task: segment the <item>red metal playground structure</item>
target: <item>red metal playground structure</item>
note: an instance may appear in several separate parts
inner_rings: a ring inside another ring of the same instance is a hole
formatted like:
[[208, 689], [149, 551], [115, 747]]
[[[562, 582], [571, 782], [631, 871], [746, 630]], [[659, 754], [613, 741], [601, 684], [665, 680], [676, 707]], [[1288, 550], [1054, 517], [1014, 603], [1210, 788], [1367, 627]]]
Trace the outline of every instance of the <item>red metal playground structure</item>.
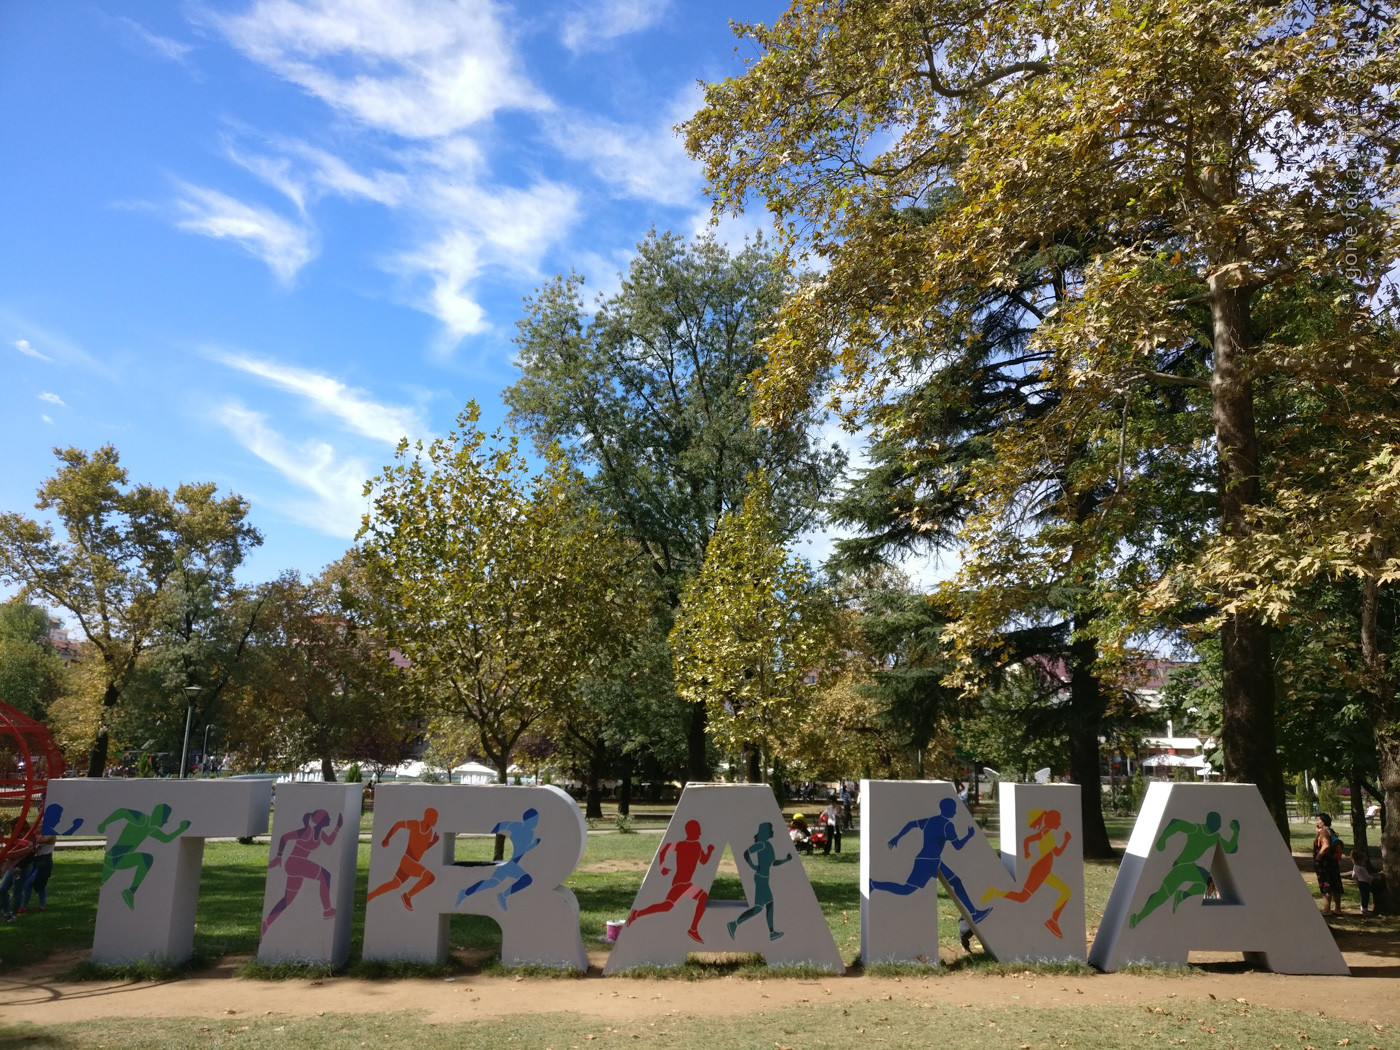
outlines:
[[39, 817], [48, 780], [63, 776], [66, 763], [46, 726], [13, 708], [0, 703], [0, 863], [11, 854], [28, 848], [37, 834]]

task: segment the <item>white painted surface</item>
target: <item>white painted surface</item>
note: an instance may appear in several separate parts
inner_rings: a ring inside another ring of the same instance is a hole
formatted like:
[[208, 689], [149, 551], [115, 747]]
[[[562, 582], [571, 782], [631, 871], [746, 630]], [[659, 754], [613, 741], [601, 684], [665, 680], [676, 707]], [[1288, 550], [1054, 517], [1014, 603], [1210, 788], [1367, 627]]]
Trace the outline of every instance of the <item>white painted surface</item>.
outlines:
[[266, 780], [55, 779], [48, 786], [48, 805], [63, 807], [62, 830], [67, 830], [75, 819], [83, 819], [82, 833], [106, 832], [106, 847], [91, 961], [101, 965], [117, 965], [143, 960], [180, 964], [192, 956], [204, 839], [211, 837], [246, 837], [266, 832], [272, 787]]
[[[653, 909], [674, 895], [673, 907], [638, 916], [621, 932], [604, 971], [613, 973], [646, 964], [668, 966], [682, 964], [690, 952], [760, 952], [769, 966], [808, 964], [839, 973], [845, 969], [801, 860], [793, 848], [772, 789], [764, 785], [719, 785], [687, 784], [633, 904], [632, 913]], [[745, 901], [707, 899], [726, 847], [732, 852], [746, 896]], [[677, 881], [692, 865], [677, 858], [677, 849], [697, 851], [689, 886]], [[698, 835], [691, 837], [686, 825], [698, 823]], [[697, 922], [696, 913], [702, 893], [705, 898]]]
[[[533, 964], [586, 971], [588, 961], [581, 941], [577, 898], [561, 885], [581, 860], [586, 842], [586, 825], [578, 805], [561, 789], [551, 786], [385, 784], [377, 790], [363, 950], [363, 959], [443, 962], [448, 956], [449, 917], [455, 912], [485, 915], [497, 921], [502, 931], [502, 961], [507, 965]], [[512, 837], [505, 862], [464, 868], [452, 864], [456, 834], [489, 835], [499, 826]]]
[[[1253, 964], [1281, 973], [1331, 975], [1350, 973], [1256, 787], [1248, 784], [1198, 784], [1154, 782], [1149, 787], [1090, 954], [1091, 964], [1110, 973], [1133, 961], [1183, 966], [1191, 951], [1242, 951]], [[1212, 877], [1220, 897], [1207, 899], [1206, 876]]]
[[267, 964], [290, 962], [342, 966], [348, 961], [353, 915], [356, 866], [363, 785], [336, 783], [291, 783], [278, 786], [271, 836], [258, 961]]

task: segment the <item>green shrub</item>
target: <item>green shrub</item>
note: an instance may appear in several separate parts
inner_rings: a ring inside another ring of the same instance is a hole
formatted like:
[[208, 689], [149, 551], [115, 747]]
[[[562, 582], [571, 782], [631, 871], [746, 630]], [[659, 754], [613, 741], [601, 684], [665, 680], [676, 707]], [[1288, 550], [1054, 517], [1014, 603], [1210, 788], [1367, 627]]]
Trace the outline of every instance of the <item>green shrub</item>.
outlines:
[[1330, 780], [1320, 782], [1318, 793], [1318, 802], [1320, 810], [1330, 814], [1340, 823], [1343, 811], [1343, 801], [1338, 784]]
[[344, 783], [359, 783], [363, 781], [361, 769], [358, 763], [352, 763], [347, 769], [344, 778]]

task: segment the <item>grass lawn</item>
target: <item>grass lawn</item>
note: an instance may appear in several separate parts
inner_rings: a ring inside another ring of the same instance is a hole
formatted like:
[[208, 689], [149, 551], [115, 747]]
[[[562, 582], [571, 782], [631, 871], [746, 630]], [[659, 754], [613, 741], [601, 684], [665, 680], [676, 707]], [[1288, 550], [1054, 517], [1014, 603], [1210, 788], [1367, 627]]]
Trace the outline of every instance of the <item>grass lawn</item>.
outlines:
[[426, 1046], [448, 1046], [462, 1050], [548, 1048], [552, 1050], [615, 1047], [796, 1050], [842, 1050], [873, 1045], [897, 1047], [954, 1044], [961, 1050], [1068, 1048], [1098, 1050], [1137, 1045], [1233, 1048], [1237, 1050], [1275, 1050], [1279, 1047], [1378, 1047], [1383, 1037], [1367, 1025], [1261, 1007], [1242, 1008], [1235, 1003], [1181, 1003], [1167, 998], [1158, 1006], [999, 1007], [960, 1005], [910, 998], [843, 1004], [788, 1005], [760, 1014], [718, 1018], [678, 1015], [621, 1020], [553, 1014], [516, 1014], [508, 1018], [429, 1026], [412, 1014], [340, 1015], [311, 1018], [247, 1018], [215, 1020], [109, 1018], [98, 1022], [0, 1028], [0, 1047], [28, 1046], [50, 1050], [152, 1050], [238, 1047], [242, 1049], [373, 1046], [378, 1050], [421, 1050]]

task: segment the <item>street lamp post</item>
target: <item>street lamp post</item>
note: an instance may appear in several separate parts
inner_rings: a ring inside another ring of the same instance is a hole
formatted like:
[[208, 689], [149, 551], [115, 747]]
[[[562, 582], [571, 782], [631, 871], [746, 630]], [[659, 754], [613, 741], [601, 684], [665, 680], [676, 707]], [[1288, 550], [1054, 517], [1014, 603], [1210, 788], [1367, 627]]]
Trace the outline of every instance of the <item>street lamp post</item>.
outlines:
[[187, 762], [188, 758], [188, 748], [194, 702], [201, 689], [199, 685], [185, 685], [184, 691], [187, 697], [187, 714], [182, 749], [179, 778], [184, 779], [188, 774]]
[[206, 773], [210, 771], [208, 759], [208, 735], [212, 724], [207, 722], [204, 734], [204, 744], [202, 753], [201, 766]]

